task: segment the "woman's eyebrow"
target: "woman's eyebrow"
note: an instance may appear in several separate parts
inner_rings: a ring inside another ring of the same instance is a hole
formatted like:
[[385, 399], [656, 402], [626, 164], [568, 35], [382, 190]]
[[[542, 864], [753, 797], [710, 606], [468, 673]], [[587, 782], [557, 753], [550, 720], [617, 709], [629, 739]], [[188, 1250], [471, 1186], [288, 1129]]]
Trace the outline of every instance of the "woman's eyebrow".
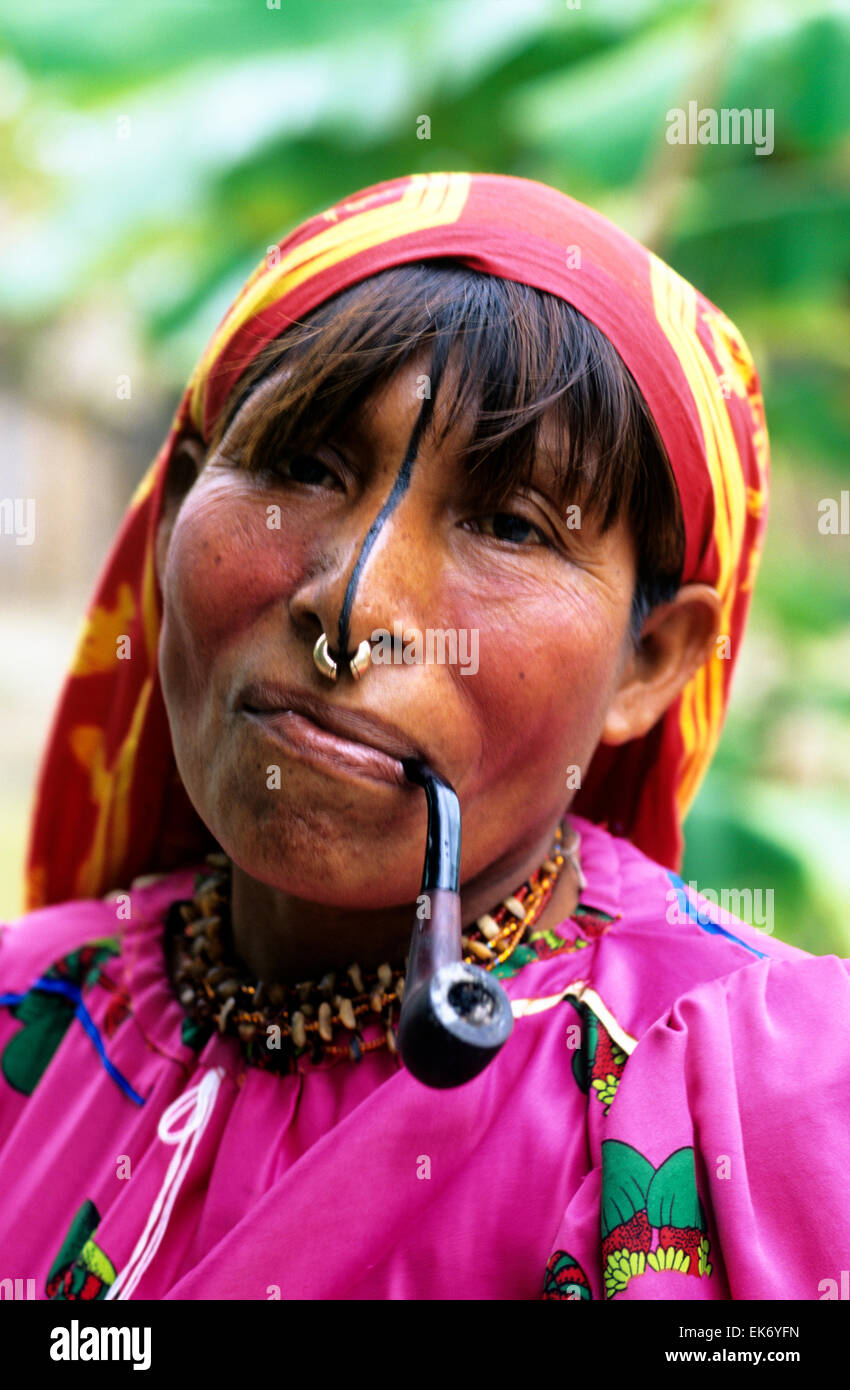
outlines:
[[505, 502], [513, 496], [534, 490], [550, 500], [555, 505], [560, 506], [570, 491], [569, 480], [563, 457], [559, 454], [553, 454], [537, 449], [530, 466], [525, 467], [521, 474], [503, 468], [501, 477], [497, 479], [488, 474], [489, 459], [464, 470], [462, 487], [464, 492], [474, 498], [480, 494], [490, 500], [500, 500]]
[[[316, 425], [316, 413], [308, 408], [295, 427], [290, 438], [290, 447], [296, 447], [299, 440], [307, 437], [315, 444], [326, 444], [336, 448], [350, 462], [349, 454], [358, 454], [368, 445], [369, 437], [368, 425], [364, 421], [364, 412], [368, 406], [367, 402], [352, 406], [343, 417], [335, 421], [331, 428]], [[238, 427], [250, 431], [261, 423], [264, 402], [281, 383], [278, 378], [274, 382], [265, 380], [244, 393], [242, 399], [233, 408], [229, 421], [221, 433], [218, 445], [220, 450]], [[268, 429], [258, 428], [252, 443], [252, 452], [259, 454], [267, 443], [268, 433], [279, 417], [275, 415], [268, 423]]]
[[565, 429], [562, 435], [555, 439], [549, 431], [538, 433], [535, 449], [533, 469], [535, 476], [539, 476], [556, 485], [562, 484], [567, 472], [565, 461], [569, 453], [569, 437]]
[[259, 380], [244, 388], [231, 407], [219, 439], [219, 448], [230, 435], [238, 423], [252, 420], [253, 415], [257, 414], [268, 396], [282, 385], [282, 379], [277, 375], [265, 374]]
[[599, 461], [597, 456], [591, 455], [571, 458], [570, 440], [566, 430], [557, 441], [539, 441], [535, 453], [530, 482], [559, 506], [568, 501], [575, 503], [579, 496], [586, 498], [592, 494], [597, 477]]
[[234, 434], [236, 430], [250, 424], [255, 413], [253, 409], [247, 409], [248, 406], [253, 406], [253, 393], [248, 393], [231, 414], [230, 418], [220, 432], [216, 448], [216, 452], [221, 451]]

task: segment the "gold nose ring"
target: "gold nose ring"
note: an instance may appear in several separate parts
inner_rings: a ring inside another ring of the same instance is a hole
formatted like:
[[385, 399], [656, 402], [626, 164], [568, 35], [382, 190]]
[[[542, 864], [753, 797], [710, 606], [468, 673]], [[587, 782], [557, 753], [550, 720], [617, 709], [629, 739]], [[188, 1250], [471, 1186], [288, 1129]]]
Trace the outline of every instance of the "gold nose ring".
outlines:
[[[337, 680], [338, 670], [338, 663], [329, 655], [327, 635], [323, 632], [318, 639], [313, 650], [313, 660], [319, 672], [332, 681]], [[356, 652], [349, 662], [349, 668], [354, 679], [359, 681], [371, 663], [371, 647], [368, 641], [364, 639], [359, 645]]]
[[313, 659], [318, 671], [334, 682], [337, 678], [337, 663], [329, 655], [327, 637], [323, 631], [315, 645], [313, 651]]
[[371, 647], [369, 642], [364, 639], [360, 643], [354, 656], [350, 661], [349, 666], [354, 680], [359, 680], [368, 668], [371, 662]]

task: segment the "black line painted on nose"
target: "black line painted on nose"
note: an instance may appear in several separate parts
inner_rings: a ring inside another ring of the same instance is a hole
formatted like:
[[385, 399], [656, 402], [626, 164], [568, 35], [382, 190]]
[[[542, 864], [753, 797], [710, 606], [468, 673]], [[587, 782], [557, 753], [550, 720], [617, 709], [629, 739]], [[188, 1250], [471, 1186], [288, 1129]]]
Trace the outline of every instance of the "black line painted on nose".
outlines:
[[359, 579], [369, 555], [385, 522], [397, 506], [409, 487], [413, 468], [423, 433], [430, 419], [445, 366], [448, 352], [441, 339], [437, 339], [431, 367], [431, 396], [424, 398], [409, 440], [405, 455], [388, 497], [366, 534], [349, 579], [339, 617], [336, 659], [343, 662], [347, 659], [350, 637], [350, 616]]

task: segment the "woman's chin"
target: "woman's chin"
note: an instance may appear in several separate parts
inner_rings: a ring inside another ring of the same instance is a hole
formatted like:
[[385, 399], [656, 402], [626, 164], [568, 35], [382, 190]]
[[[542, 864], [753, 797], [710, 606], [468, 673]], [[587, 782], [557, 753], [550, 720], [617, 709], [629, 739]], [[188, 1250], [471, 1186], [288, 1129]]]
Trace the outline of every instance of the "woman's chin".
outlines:
[[405, 866], [401, 874], [388, 869], [365, 869], [361, 862], [361, 871], [350, 874], [327, 874], [320, 863], [314, 871], [305, 874], [303, 861], [291, 864], [267, 861], [254, 853], [241, 858], [230, 855], [233, 862], [246, 877], [279, 894], [328, 910], [342, 910], [349, 914], [376, 912], [397, 908], [405, 904], [415, 904], [419, 890], [421, 866]]
[[277, 803], [273, 814], [255, 815], [240, 823], [209, 824], [215, 839], [236, 867], [250, 878], [277, 891], [318, 904], [355, 910], [384, 908], [415, 900], [419, 891], [425, 847], [425, 805], [408, 825], [397, 817], [359, 816], [342, 809]]

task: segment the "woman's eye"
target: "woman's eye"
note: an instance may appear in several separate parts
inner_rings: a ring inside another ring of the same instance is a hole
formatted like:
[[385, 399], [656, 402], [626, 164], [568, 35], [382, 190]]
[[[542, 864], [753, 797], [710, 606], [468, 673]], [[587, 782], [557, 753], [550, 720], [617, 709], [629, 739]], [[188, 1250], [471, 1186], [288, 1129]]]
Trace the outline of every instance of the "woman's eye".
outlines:
[[486, 517], [480, 518], [476, 524], [487, 534], [491, 534], [495, 539], [502, 540], [521, 545], [546, 543], [546, 539], [539, 528], [525, 518], [517, 514], [504, 512], [496, 512]]
[[306, 484], [322, 485], [329, 480], [335, 483], [337, 479], [329, 467], [320, 460], [310, 455], [297, 455], [276, 464], [273, 471], [277, 474], [287, 477], [294, 481]]

